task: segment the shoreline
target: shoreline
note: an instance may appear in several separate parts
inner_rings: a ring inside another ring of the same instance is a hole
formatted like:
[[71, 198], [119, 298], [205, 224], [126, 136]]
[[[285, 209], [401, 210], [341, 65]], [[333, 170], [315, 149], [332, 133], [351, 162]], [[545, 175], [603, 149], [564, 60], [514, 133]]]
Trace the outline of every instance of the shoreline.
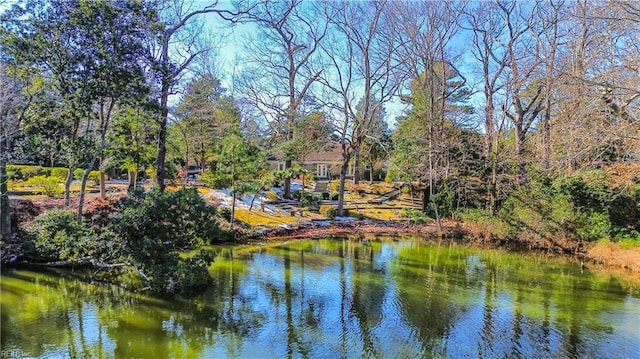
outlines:
[[[503, 248], [508, 250], [552, 254], [567, 258], [575, 258], [592, 266], [619, 272], [640, 282], [640, 247], [625, 248], [615, 243], [584, 243], [583, 247], [558, 245], [562, 241], [539, 243], [541, 242], [530, 243], [526, 239], [503, 241], [493, 239], [485, 235], [479, 235], [473, 225], [451, 220], [442, 220], [442, 238], [454, 240], [461, 244], [478, 246], [486, 248]], [[438, 238], [439, 234], [436, 224], [432, 222], [425, 224], [413, 224], [401, 221], [352, 220], [354, 221], [322, 221], [323, 224], [306, 223], [296, 228], [286, 227], [264, 227], [247, 234], [240, 233], [236, 240], [229, 243], [254, 243], [278, 241], [344, 237], [353, 236], [396, 236], [409, 235]], [[55, 208], [61, 208], [62, 199], [49, 199], [36, 201], [11, 199], [15, 218], [21, 226], [29, 222], [39, 213]], [[0, 250], [0, 267], [11, 266], [22, 256], [22, 241], [3, 241]], [[101, 207], [121, 196], [113, 195], [107, 200], [96, 198], [87, 202], [87, 212], [100, 211]]]
[[[506, 250], [545, 254], [566, 258], [574, 258], [582, 262], [583, 266], [611, 271], [622, 275], [640, 283], [640, 248], [625, 249], [614, 243], [588, 243], [576, 253], [562, 252], [550, 247], [531, 247], [528, 243], [521, 241], [513, 241], [507, 242], [492, 240], [475, 239], [469, 235], [470, 231], [460, 222], [447, 221], [442, 224], [442, 238], [452, 240], [462, 245], [478, 246], [482, 248], [501, 248]], [[438, 238], [438, 230], [436, 225], [432, 223], [421, 225], [396, 222], [378, 223], [364, 223], [356, 221], [353, 222], [335, 223], [325, 226], [308, 226], [296, 229], [273, 229], [260, 235], [237, 239], [235, 243], [255, 243], [281, 241], [362, 236], [392, 236], [412, 235]]]

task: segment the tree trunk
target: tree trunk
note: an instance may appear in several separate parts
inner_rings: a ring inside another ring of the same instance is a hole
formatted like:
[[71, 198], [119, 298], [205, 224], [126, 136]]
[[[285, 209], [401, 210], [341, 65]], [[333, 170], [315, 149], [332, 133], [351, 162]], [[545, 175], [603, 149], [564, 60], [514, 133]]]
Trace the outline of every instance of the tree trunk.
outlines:
[[422, 207], [422, 211], [426, 213], [427, 212], [430, 200], [430, 191], [431, 191], [429, 187], [425, 187], [423, 190]]
[[[291, 177], [287, 176], [284, 180], [284, 192], [283, 197], [289, 200], [292, 196], [291, 195]], [[292, 167], [292, 160], [289, 159], [285, 161], [285, 169], [288, 169]]]
[[70, 188], [74, 178], [74, 172], [76, 168], [75, 166], [70, 166], [68, 169], [68, 173], [67, 177], [65, 181], [64, 189], [65, 195], [65, 205], [66, 207], [70, 207], [70, 197], [71, 193]]
[[551, 103], [547, 102], [544, 124], [543, 129], [543, 169], [548, 170], [550, 169], [551, 139], [551, 120], [550, 107]]
[[8, 241], [11, 237], [12, 233], [11, 224], [10, 208], [8, 190], [8, 178], [6, 170], [6, 163], [4, 149], [0, 149], [3, 153], [0, 153], [0, 238], [5, 241]]
[[491, 215], [495, 214], [497, 210], [497, 163], [496, 154], [491, 161], [491, 176], [489, 194], [490, 192], [490, 199], [489, 210]]
[[235, 214], [236, 198], [236, 193], [234, 190], [232, 193], [232, 202], [231, 217], [230, 219], [231, 229], [233, 233], [233, 227]]
[[522, 130], [520, 125], [516, 124], [515, 128], [516, 134], [516, 139], [515, 143], [516, 149], [516, 158], [517, 174], [518, 182], [521, 186], [525, 186], [528, 182], [527, 177], [527, 172], [525, 160], [525, 139], [526, 133]]
[[355, 148], [354, 151], [353, 156], [354, 160], [353, 177], [353, 183], [355, 184], [359, 184], [360, 180], [360, 169], [359, 171], [360, 165], [360, 157], [359, 148]]
[[158, 152], [156, 162], [156, 185], [161, 192], [164, 192], [165, 188], [166, 168], [165, 170], [166, 147], [167, 124], [168, 116], [168, 107], [167, 109], [169, 90], [163, 83], [163, 88], [161, 98], [161, 117], [159, 121], [158, 146]]
[[370, 169], [369, 170], [369, 180], [370, 184], [373, 184], [374, 180], [374, 171], [373, 162], [370, 162], [369, 165]]
[[343, 161], [341, 166], [339, 184], [338, 202], [337, 207], [337, 216], [344, 216], [344, 195], [346, 178], [347, 170], [348, 169], [350, 156], [347, 154], [343, 153]]
[[107, 198], [106, 197], [106, 176], [104, 172], [104, 171], [101, 170], [100, 173], [100, 197], [103, 199]]
[[128, 190], [132, 190], [136, 188], [137, 184], [137, 170], [135, 171], [128, 170]]

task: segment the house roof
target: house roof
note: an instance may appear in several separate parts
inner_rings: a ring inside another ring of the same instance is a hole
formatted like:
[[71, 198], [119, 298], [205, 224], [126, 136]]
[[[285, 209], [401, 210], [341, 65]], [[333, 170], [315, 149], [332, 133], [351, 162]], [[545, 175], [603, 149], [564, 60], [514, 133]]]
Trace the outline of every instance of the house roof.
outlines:
[[[342, 159], [342, 151], [340, 143], [336, 141], [330, 140], [319, 150], [311, 153], [307, 155], [304, 159], [303, 163], [331, 163], [340, 162]], [[268, 156], [268, 160], [273, 161], [283, 161], [283, 154], [279, 152]]]
[[307, 155], [304, 160], [306, 162], [337, 162], [341, 161], [342, 157], [342, 149], [340, 143], [336, 141], [329, 141], [322, 149], [316, 152], [313, 152]]

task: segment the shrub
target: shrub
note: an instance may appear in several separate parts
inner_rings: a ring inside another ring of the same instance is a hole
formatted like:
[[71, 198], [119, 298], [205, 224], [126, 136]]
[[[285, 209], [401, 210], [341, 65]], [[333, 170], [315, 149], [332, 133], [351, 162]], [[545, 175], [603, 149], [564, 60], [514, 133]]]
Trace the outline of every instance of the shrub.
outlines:
[[223, 207], [218, 209], [218, 216], [224, 219], [229, 222], [231, 221], [231, 214], [232, 216], [231, 208], [227, 207]]
[[611, 236], [612, 225], [608, 215], [601, 213], [593, 213], [584, 217], [586, 217], [581, 226], [577, 228], [577, 233], [580, 238], [587, 241], [610, 240]]
[[96, 171], [98, 170], [94, 171], [90, 171], [88, 178], [88, 181], [90, 181], [94, 183], [95, 184], [99, 184], [100, 180], [100, 171]]
[[320, 214], [321, 214], [328, 219], [332, 220], [335, 219], [335, 218], [337, 214], [337, 210], [334, 206], [330, 205], [321, 205], [319, 209]]
[[33, 187], [36, 192], [40, 194], [43, 194], [49, 197], [57, 197], [63, 194], [63, 189], [61, 186], [64, 181], [62, 178], [56, 177], [35, 176], [26, 181], [25, 184], [27, 186]]
[[269, 191], [265, 193], [268, 202], [273, 203], [277, 201], [277, 193], [274, 191]]
[[[87, 180], [95, 184], [98, 184], [100, 180], [100, 171], [94, 170], [95, 171], [90, 171]], [[85, 169], [80, 169], [80, 168], [74, 170], [74, 179], [77, 180], [81, 180], [84, 175], [85, 171]]]
[[340, 182], [339, 180], [335, 180], [330, 182], [328, 187], [330, 191], [330, 193], [335, 194], [336, 194], [339, 192]]
[[157, 177], [157, 173], [155, 167], [152, 166], [152, 167], [147, 168], [145, 171], [145, 176], [152, 181], [155, 181]]
[[32, 224], [26, 230], [32, 242], [33, 248], [35, 255], [47, 260], [65, 260], [74, 261], [95, 254], [97, 249], [93, 242], [94, 237], [83, 223], [79, 221], [71, 210], [65, 209], [52, 209], [38, 216]]
[[206, 204], [195, 189], [181, 189], [173, 193], [154, 191], [142, 196], [131, 196], [120, 202], [121, 214], [115, 225], [115, 232], [120, 233], [126, 253], [138, 265], [140, 270], [146, 277], [145, 282], [156, 292], [189, 292], [207, 285], [211, 282], [207, 270], [213, 259], [211, 253], [201, 252], [185, 259], [180, 255], [181, 251], [197, 248], [203, 244], [226, 239], [214, 218], [215, 208]]
[[75, 180], [81, 180], [85, 170], [80, 168], [78, 168], [73, 171], [73, 175]]
[[22, 172], [20, 167], [15, 165], [6, 165], [6, 170], [7, 176], [9, 180], [17, 181], [21, 181], [22, 179]]
[[205, 243], [215, 242], [219, 233], [217, 224], [214, 218], [215, 208], [206, 204], [195, 189], [189, 189], [181, 189], [175, 192], [166, 192], [152, 191], [142, 198], [138, 197], [131, 198], [122, 203], [121, 216], [119, 227], [124, 237], [134, 239], [133, 244], [137, 245], [144, 240], [158, 241], [168, 248], [176, 250], [193, 248]]
[[468, 224], [467, 229], [470, 235], [476, 239], [490, 240], [493, 238], [500, 240], [505, 240], [512, 237], [513, 233], [515, 232], [515, 228], [510, 225], [497, 216], [493, 216], [487, 211], [472, 209], [464, 211], [461, 215], [462, 221]]
[[310, 193], [305, 192], [301, 192], [303, 193], [300, 193], [299, 198], [301, 205], [306, 206], [318, 201], [318, 197], [315, 196]]
[[403, 217], [408, 218], [409, 222], [417, 224], [422, 224], [426, 223], [431, 219], [422, 211], [417, 209], [411, 208], [407, 208], [403, 209]]
[[48, 176], [51, 174], [51, 170], [49, 168], [45, 168], [41, 166], [23, 165], [7, 165], [7, 171], [9, 178], [19, 181], [25, 181], [33, 177], [40, 176]]
[[50, 175], [53, 177], [57, 177], [65, 179], [67, 177], [68, 173], [69, 172], [67, 168], [59, 167], [53, 167], [55, 168], [51, 168]]

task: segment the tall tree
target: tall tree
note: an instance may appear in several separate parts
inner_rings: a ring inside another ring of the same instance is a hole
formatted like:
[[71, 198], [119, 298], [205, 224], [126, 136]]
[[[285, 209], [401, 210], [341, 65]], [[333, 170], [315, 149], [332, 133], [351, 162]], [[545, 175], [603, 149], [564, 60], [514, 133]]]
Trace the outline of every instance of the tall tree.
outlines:
[[498, 2], [496, 11], [504, 23], [506, 28], [505, 35], [500, 40], [505, 56], [502, 64], [505, 69], [506, 80], [504, 84], [505, 98], [503, 105], [503, 111], [513, 124], [515, 140], [516, 174], [520, 185], [528, 184], [527, 165], [525, 156], [526, 142], [529, 132], [545, 105], [543, 93], [544, 82], [539, 80], [544, 76], [542, 65], [542, 50], [537, 40], [542, 32], [547, 30], [543, 28], [544, 23], [536, 16], [540, 3], [526, 4], [520, 2], [502, 3]]
[[157, 124], [155, 120], [155, 111], [139, 104], [121, 108], [113, 115], [113, 124], [108, 136], [108, 141], [109, 145], [105, 151], [106, 162], [110, 168], [116, 167], [127, 171], [128, 179], [128, 189], [136, 189], [138, 182], [138, 173], [152, 164], [155, 157], [155, 135], [157, 132]]
[[[417, 168], [403, 168], [416, 176], [412, 177], [423, 183], [423, 210], [432, 209], [440, 225], [438, 204], [435, 198], [438, 188], [450, 175], [453, 157], [450, 152], [456, 140], [453, 134], [459, 130], [461, 117], [458, 113], [463, 102], [469, 94], [466, 88], [466, 79], [457, 68], [455, 52], [452, 45], [454, 40], [460, 29], [457, 20], [461, 13], [461, 4], [452, 2], [416, 2], [395, 4], [394, 19], [394, 36], [407, 39], [400, 48], [403, 57], [407, 59], [404, 65], [412, 80], [409, 87], [411, 94], [405, 98], [411, 105], [407, 122], [400, 124], [418, 131], [417, 143], [421, 143], [423, 147], [411, 146], [417, 162]], [[415, 136], [404, 129], [400, 134]], [[425, 13], [425, 16], [416, 16], [417, 13]]]
[[189, 166], [189, 157], [193, 157], [196, 165], [203, 169], [212, 163], [217, 148], [227, 133], [239, 126], [240, 118], [233, 99], [224, 96], [224, 90], [221, 86], [219, 80], [211, 75], [204, 75], [203, 77], [194, 79], [187, 87], [186, 92], [176, 110], [179, 123], [175, 123], [184, 131], [185, 150], [187, 149], [185, 159]]
[[[390, 34], [389, 13], [385, 12], [388, 2], [343, 2], [329, 3], [325, 8], [324, 15], [330, 19], [333, 30], [332, 39], [322, 48], [326, 63], [326, 68], [330, 69], [322, 80], [329, 93], [328, 105], [332, 108], [335, 127], [341, 139], [342, 147], [342, 160], [337, 215], [343, 214], [345, 180], [350, 161], [354, 158], [354, 182], [359, 182], [359, 160], [361, 147], [376, 113], [394, 96], [403, 79], [403, 75], [399, 70], [403, 59], [396, 57], [399, 44]], [[358, 112], [358, 103], [361, 98], [362, 103]]]
[[29, 77], [25, 78], [18, 75], [25, 72], [19, 68], [7, 69], [4, 59], [0, 58], [0, 237], [3, 240], [10, 240], [12, 235], [12, 229], [8, 190], [8, 180], [6, 166], [13, 150], [13, 143], [16, 137], [19, 136], [24, 126], [25, 114], [30, 105], [33, 100], [34, 92], [38, 88], [28, 81]]
[[203, 34], [203, 28], [202, 23], [197, 21], [204, 14], [214, 14], [224, 20], [232, 22], [236, 20], [238, 14], [251, 9], [256, 5], [254, 4], [237, 12], [225, 8], [216, 0], [201, 8], [195, 9], [189, 4], [182, 0], [157, 0], [160, 19], [153, 29], [153, 32], [157, 31], [155, 42], [151, 48], [154, 53], [156, 77], [159, 88], [159, 98], [158, 103], [160, 111], [158, 122], [159, 126], [158, 137], [158, 147], [156, 163], [156, 184], [161, 191], [165, 190], [167, 143], [167, 130], [169, 114], [169, 98], [176, 90], [180, 79], [192, 63], [199, 57], [207, 56], [212, 49], [210, 44], [203, 44], [199, 41], [199, 35]]
[[[144, 54], [143, 44], [146, 37], [145, 26], [154, 13], [141, 2], [115, 1], [86, 1], [82, 0], [66, 1], [59, 0], [45, 1], [31, 0], [23, 7], [16, 5], [5, 15], [9, 21], [5, 28], [8, 34], [6, 42], [9, 56], [29, 63], [41, 70], [58, 96], [61, 106], [60, 116], [70, 119], [72, 147], [91, 142], [85, 139], [93, 137], [90, 160], [86, 165], [81, 187], [78, 211], [79, 217], [82, 213], [86, 182], [89, 172], [97, 165], [107, 144], [106, 137], [113, 110], [118, 105], [146, 95], [141, 66]], [[72, 160], [69, 164], [69, 172], [66, 184], [66, 199], [69, 204], [69, 188], [75, 166], [79, 164]]]
[[386, 112], [383, 106], [375, 112], [371, 122], [365, 132], [365, 137], [362, 142], [359, 154], [362, 162], [366, 164], [369, 168], [369, 182], [373, 184], [374, 178], [374, 166], [379, 162], [387, 158], [390, 152], [391, 141], [389, 128], [386, 119]]
[[489, 212], [496, 213], [498, 202], [498, 165], [500, 161], [500, 153], [498, 144], [504, 128], [504, 121], [500, 121], [499, 109], [496, 98], [503, 87], [503, 75], [507, 64], [506, 53], [495, 40], [501, 38], [506, 30], [501, 19], [496, 10], [497, 4], [488, 2], [482, 2], [465, 9], [465, 17], [471, 32], [472, 44], [471, 52], [480, 71], [482, 87], [482, 94], [484, 98], [483, 106], [483, 124], [485, 136], [485, 157], [488, 161], [487, 166], [490, 172], [490, 177], [488, 182], [489, 204]]
[[[280, 2], [260, 4], [247, 11], [246, 21], [255, 24], [257, 35], [247, 42], [245, 48], [248, 66], [239, 82], [240, 88], [246, 99], [261, 113], [268, 124], [272, 133], [279, 137], [279, 142], [285, 143], [293, 140], [294, 125], [305, 113], [304, 105], [311, 100], [311, 87], [318, 79], [322, 72], [321, 68], [315, 64], [314, 58], [328, 30], [327, 20], [317, 16], [312, 7], [299, 0], [289, 0]], [[286, 177], [284, 185], [284, 197], [291, 197], [290, 177]], [[284, 167], [291, 168], [293, 158], [287, 156]]]

